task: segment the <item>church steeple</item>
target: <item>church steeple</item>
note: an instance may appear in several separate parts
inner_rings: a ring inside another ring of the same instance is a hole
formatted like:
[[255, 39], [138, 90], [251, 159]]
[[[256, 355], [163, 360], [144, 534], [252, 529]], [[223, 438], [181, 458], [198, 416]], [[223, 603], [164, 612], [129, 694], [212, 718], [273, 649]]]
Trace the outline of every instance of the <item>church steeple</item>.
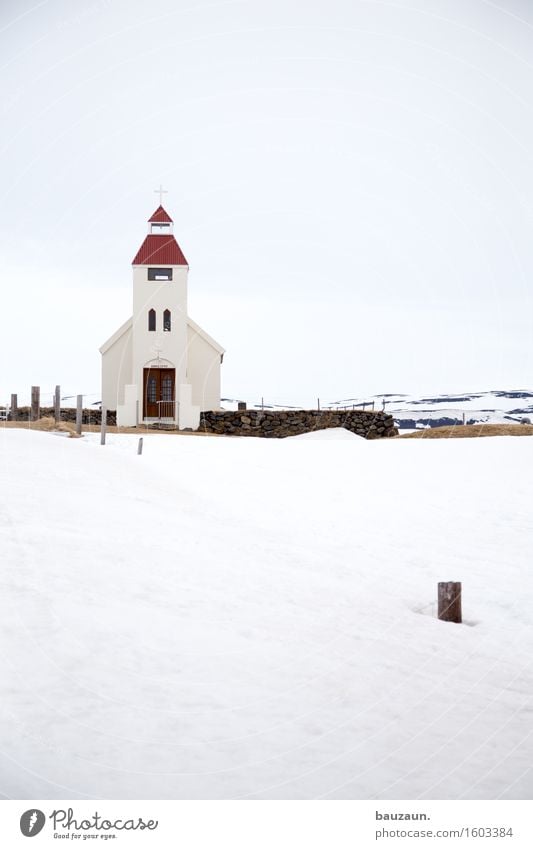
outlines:
[[153, 234], [164, 235], [171, 234], [173, 229], [173, 221], [161, 204], [160, 204], [148, 221], [149, 225], [149, 233]]
[[187, 261], [173, 234], [173, 221], [161, 204], [148, 220], [148, 234], [133, 260], [133, 265], [168, 266], [188, 265]]

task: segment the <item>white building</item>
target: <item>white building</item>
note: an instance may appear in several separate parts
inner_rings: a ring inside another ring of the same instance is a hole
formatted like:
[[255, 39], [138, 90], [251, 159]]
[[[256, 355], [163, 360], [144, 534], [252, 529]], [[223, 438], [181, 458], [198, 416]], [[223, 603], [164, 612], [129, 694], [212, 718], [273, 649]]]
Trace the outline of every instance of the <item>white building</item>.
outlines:
[[133, 315], [99, 348], [102, 355], [102, 405], [117, 412], [117, 425], [127, 426], [160, 421], [176, 425], [181, 429], [198, 427], [200, 411], [218, 409], [220, 405], [220, 370], [224, 349], [187, 315], [188, 263], [173, 235], [173, 220], [160, 205], [149, 220], [149, 231], [133, 261]]

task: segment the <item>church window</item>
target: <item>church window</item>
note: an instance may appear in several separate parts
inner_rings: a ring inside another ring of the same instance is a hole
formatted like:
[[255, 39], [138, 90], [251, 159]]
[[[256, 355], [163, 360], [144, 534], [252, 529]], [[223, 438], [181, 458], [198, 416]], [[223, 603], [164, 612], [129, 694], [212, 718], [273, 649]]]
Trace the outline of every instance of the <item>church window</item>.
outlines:
[[172, 281], [172, 268], [148, 268], [148, 281]]
[[147, 383], [147, 401], [152, 404], [157, 402], [157, 381], [155, 377], [149, 377]]
[[154, 309], [150, 309], [148, 313], [148, 330], [151, 331], [155, 331], [156, 329], [156, 313]]
[[163, 330], [168, 332], [171, 331], [171, 314], [170, 310], [166, 309], [165, 311], [164, 309], [163, 320]]
[[173, 382], [172, 377], [168, 375], [163, 375], [161, 382], [161, 400], [168, 402], [173, 400], [172, 395]]

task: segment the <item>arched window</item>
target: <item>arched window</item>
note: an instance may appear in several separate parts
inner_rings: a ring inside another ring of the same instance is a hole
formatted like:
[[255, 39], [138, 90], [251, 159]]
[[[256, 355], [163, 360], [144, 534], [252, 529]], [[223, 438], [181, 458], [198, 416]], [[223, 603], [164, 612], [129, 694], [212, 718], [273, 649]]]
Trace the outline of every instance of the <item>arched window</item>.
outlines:
[[156, 313], [154, 309], [150, 309], [148, 313], [148, 330], [151, 331], [155, 331], [156, 329]]
[[166, 331], [171, 331], [171, 314], [170, 310], [166, 309], [165, 311], [164, 309], [163, 320], [163, 330]]

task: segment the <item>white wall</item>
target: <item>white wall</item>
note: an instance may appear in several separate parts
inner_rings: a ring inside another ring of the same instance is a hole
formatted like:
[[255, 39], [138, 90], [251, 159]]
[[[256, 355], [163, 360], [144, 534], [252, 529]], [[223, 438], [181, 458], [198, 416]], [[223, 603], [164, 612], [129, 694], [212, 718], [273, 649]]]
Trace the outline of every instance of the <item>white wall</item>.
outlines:
[[[139, 421], [143, 419], [143, 369], [147, 363], [159, 357], [167, 361], [176, 369], [175, 384], [177, 398], [180, 387], [190, 383], [192, 387], [192, 404], [202, 410], [216, 410], [220, 408], [220, 352], [187, 320], [187, 286], [188, 268], [184, 266], [173, 266], [173, 281], [148, 281], [148, 266], [134, 266], [133, 271], [133, 317], [131, 326], [115, 340], [102, 357], [102, 402], [109, 409], [115, 409], [124, 404], [124, 385], [134, 385], [138, 386], [139, 410]], [[165, 309], [171, 310], [171, 332], [163, 331], [163, 314]], [[156, 331], [148, 331], [148, 314], [150, 309], [156, 310]]]
[[208, 410], [216, 410], [220, 408], [220, 352], [212, 347], [208, 342], [190, 326], [188, 326], [188, 363], [187, 376], [192, 385], [192, 403], [199, 406], [201, 411]]
[[[176, 387], [186, 382], [187, 310], [187, 282], [188, 268], [184, 266], [172, 266], [173, 276], [172, 281], [148, 281], [148, 266], [133, 266], [133, 314], [132, 383], [139, 385], [139, 414], [142, 420], [143, 370], [146, 363], [156, 358], [155, 345], [160, 344], [159, 356], [169, 361], [176, 370]], [[163, 313], [165, 309], [171, 310], [171, 332], [163, 332]], [[148, 331], [148, 311], [153, 308], [156, 312], [156, 332]]]
[[108, 410], [117, 410], [118, 406], [124, 403], [124, 385], [132, 383], [132, 332], [130, 327], [118, 338], [102, 356], [102, 403]]

